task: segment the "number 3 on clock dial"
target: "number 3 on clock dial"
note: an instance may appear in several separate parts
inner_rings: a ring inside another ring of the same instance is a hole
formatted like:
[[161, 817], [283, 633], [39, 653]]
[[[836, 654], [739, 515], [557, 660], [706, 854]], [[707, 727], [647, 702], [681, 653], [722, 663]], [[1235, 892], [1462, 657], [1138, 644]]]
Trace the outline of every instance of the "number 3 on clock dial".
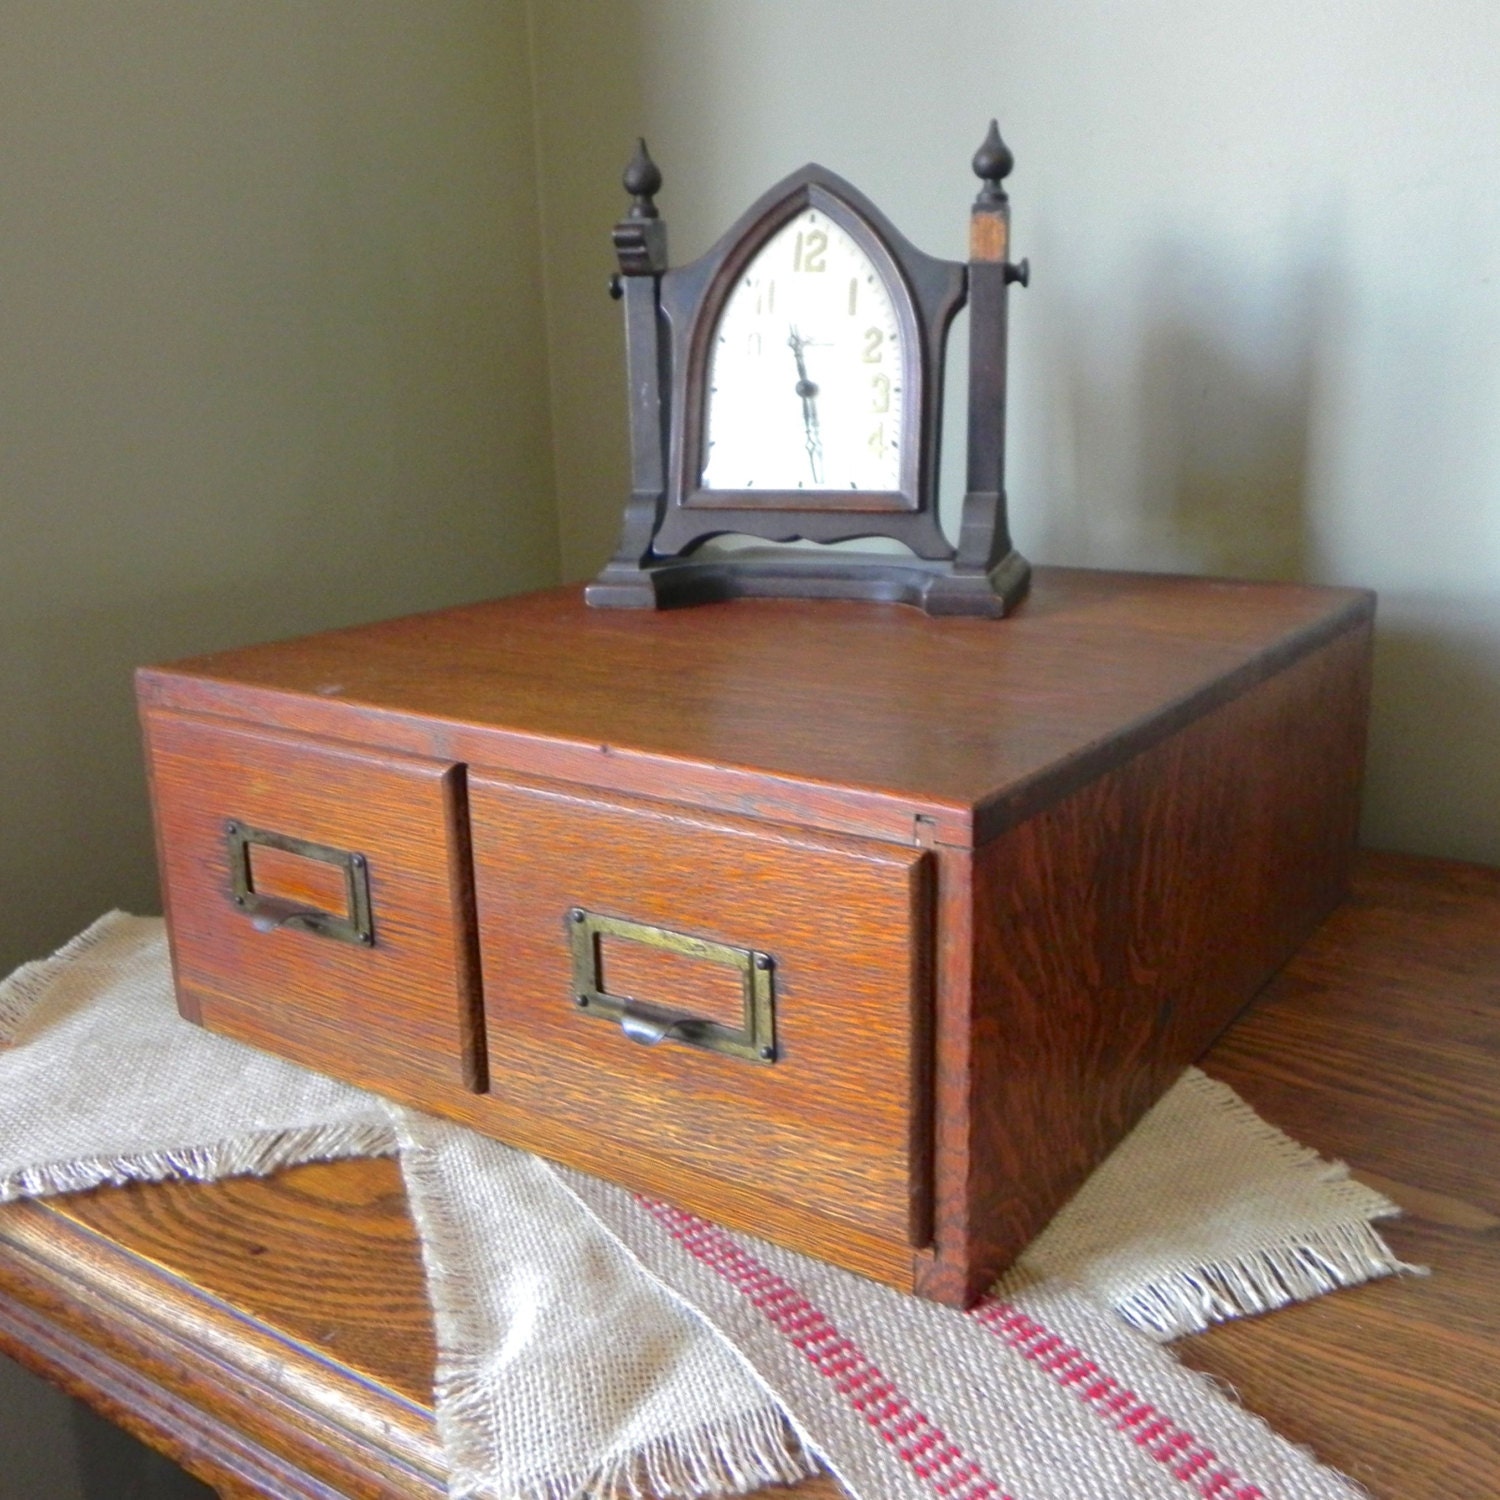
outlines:
[[824, 213], [807, 208], [776, 233], [751, 260], [726, 300], [712, 336], [701, 483], [707, 489], [895, 491], [900, 488], [900, 433], [903, 396], [898, 322], [886, 285], [863, 249]]

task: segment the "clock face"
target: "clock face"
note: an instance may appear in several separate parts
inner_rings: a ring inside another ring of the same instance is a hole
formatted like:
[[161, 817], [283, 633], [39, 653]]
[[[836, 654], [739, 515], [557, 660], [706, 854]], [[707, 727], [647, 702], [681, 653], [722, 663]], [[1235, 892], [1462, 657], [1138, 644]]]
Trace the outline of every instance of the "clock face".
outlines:
[[898, 319], [887, 286], [864, 249], [824, 212], [810, 208], [797, 215], [762, 247], [740, 276], [722, 309], [710, 346], [701, 484], [704, 489], [895, 491], [900, 490], [903, 392], [903, 363]]

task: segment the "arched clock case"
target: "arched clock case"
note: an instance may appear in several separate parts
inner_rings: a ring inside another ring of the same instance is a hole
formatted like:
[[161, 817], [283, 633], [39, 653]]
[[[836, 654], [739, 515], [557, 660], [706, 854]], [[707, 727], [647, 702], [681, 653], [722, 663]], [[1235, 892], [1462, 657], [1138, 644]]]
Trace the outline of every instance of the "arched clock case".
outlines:
[[[613, 232], [620, 270], [612, 288], [624, 301], [633, 482], [618, 551], [586, 594], [599, 607], [652, 607], [753, 594], [869, 598], [917, 604], [934, 614], [1003, 615], [1023, 596], [1031, 570], [1009, 541], [1004, 484], [1007, 291], [1029, 271], [1009, 262], [1009, 204], [1001, 184], [1013, 161], [993, 125], [973, 164], [984, 185], [971, 209], [969, 261], [935, 259], [911, 244], [863, 194], [822, 166], [807, 165], [766, 192], [705, 255], [684, 267], [668, 267], [665, 226], [654, 201], [662, 179], [642, 144], [624, 179], [635, 201]], [[967, 304], [970, 316], [967, 481], [956, 542], [939, 525], [937, 496], [946, 340], [955, 315]], [[728, 534], [776, 544], [799, 540], [822, 544], [880, 537], [902, 544], [900, 552], [766, 546], [717, 551], [703, 544]]]

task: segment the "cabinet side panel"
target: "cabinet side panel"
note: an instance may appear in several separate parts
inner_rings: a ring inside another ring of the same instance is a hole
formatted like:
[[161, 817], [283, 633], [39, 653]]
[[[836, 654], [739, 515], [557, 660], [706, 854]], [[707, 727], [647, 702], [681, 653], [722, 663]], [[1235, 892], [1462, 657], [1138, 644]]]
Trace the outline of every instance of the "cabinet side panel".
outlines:
[[1201, 1054], [1346, 893], [1356, 832], [1369, 696], [1370, 630], [1359, 626], [1178, 733], [988, 843], [975, 856], [975, 1043], [971, 1057], [967, 1236], [956, 1217], [936, 1247], [939, 1265], [962, 1266], [970, 1300], [980, 1294], [1188, 1064]]

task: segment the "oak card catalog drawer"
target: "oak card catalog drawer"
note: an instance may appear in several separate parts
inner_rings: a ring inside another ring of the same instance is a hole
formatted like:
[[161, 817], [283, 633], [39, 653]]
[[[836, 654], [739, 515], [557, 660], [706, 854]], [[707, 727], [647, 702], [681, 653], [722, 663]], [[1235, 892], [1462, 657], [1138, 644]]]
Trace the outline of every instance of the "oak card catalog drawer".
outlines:
[[371, 752], [168, 712], [145, 717], [153, 794], [176, 981], [182, 1008], [206, 1025], [361, 1084], [394, 1091], [482, 1088], [484, 1060], [478, 1038], [478, 993], [461, 767], [391, 751]]
[[471, 772], [469, 786], [492, 1091], [514, 1116], [528, 1121], [526, 1143], [546, 1152], [553, 1129], [576, 1156], [579, 1133], [588, 1132], [619, 1179], [753, 1228], [787, 1223], [871, 1273], [909, 1283], [912, 1250], [929, 1239], [927, 857], [919, 848], [740, 820], [541, 783], [506, 782]]

